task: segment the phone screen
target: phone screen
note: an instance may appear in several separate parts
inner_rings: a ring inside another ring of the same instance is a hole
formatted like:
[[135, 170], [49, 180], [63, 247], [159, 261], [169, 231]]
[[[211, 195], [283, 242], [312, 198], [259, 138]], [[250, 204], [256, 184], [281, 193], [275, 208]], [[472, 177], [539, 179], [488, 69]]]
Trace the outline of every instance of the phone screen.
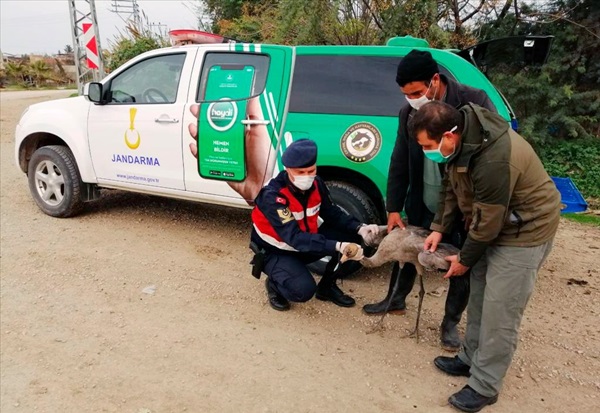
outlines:
[[241, 121], [247, 118], [247, 101], [252, 93], [255, 71], [253, 66], [243, 65], [215, 65], [210, 68], [207, 78], [204, 100], [210, 101], [201, 104], [198, 120], [198, 168], [200, 175], [204, 178], [232, 181], [243, 181], [246, 176], [245, 153], [245, 128]]

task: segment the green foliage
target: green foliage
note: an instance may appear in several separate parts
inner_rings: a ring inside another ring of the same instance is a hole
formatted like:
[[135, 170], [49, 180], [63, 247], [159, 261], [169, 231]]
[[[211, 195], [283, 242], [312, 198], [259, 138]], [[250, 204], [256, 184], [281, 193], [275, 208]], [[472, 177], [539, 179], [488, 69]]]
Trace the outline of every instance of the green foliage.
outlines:
[[441, 48], [450, 46], [450, 33], [443, 32], [438, 23], [438, 2], [435, 0], [405, 0], [394, 2], [381, 2], [383, 3], [379, 10], [380, 22], [381, 27], [380, 42], [382, 44], [390, 37], [410, 35], [411, 36], [427, 39], [432, 47], [439, 47]]
[[[227, 37], [231, 37], [241, 39], [245, 41], [251, 40], [241, 37], [245, 30], [238, 31], [232, 27], [231, 23], [236, 24], [241, 24], [245, 25], [250, 23], [242, 21], [244, 17], [248, 17], [248, 11], [255, 9], [254, 5], [261, 9], [266, 6], [270, 6], [270, 3], [277, 3], [276, 0], [271, 1], [251, 0], [205, 0], [204, 3], [209, 14], [213, 22], [213, 32], [220, 34]], [[236, 33], [236, 37], [231, 35]]]
[[122, 34], [116, 38], [115, 43], [110, 47], [110, 51], [107, 55], [107, 60], [105, 67], [109, 72], [114, 70], [134, 57], [145, 52], [170, 45], [169, 41], [165, 38], [156, 35], [149, 30], [141, 31], [133, 26], [127, 26], [127, 36]]
[[47, 64], [47, 63], [42, 60], [40, 60], [30, 63], [28, 68], [28, 72], [31, 76], [33, 80], [36, 87], [38, 87], [43, 84], [46, 80], [52, 78], [51, 74], [52, 70]]
[[334, 42], [333, 33], [333, 26], [335, 23], [335, 14], [336, 9], [332, 7], [329, 1], [325, 0], [308, 0], [305, 2], [300, 2], [293, 0], [281, 0], [276, 19], [280, 22], [274, 31], [272, 40], [278, 43], [294, 45], [309, 44], [330, 44]]
[[537, 150], [546, 169], [550, 175], [555, 176], [570, 177], [574, 182], [585, 198], [600, 198], [600, 141], [597, 137], [593, 139], [567, 141], [558, 139], [542, 146]]
[[7, 78], [20, 84], [24, 84], [26, 77], [28, 74], [28, 66], [20, 62], [8, 62], [5, 66], [6, 74]]

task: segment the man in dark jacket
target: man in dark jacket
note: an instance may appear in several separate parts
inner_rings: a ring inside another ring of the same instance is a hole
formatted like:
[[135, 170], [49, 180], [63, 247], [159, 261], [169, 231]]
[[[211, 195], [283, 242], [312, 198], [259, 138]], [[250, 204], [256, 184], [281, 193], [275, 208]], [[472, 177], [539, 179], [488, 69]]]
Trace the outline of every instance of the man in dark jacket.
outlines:
[[[409, 120], [424, 103], [433, 100], [443, 101], [457, 108], [471, 102], [495, 111], [494, 106], [484, 91], [460, 84], [440, 72], [437, 64], [428, 51], [413, 50], [402, 59], [398, 66], [396, 81], [408, 102], [400, 109], [398, 134], [391, 158], [388, 177], [386, 207], [388, 214], [388, 233], [395, 227], [406, 227], [400, 216], [403, 208], [408, 220], [408, 224], [428, 228], [434, 216], [439, 199], [442, 181], [443, 167], [424, 157], [421, 147], [413, 140], [409, 139], [407, 124]], [[441, 343], [443, 348], [453, 351], [458, 351], [460, 343], [457, 327], [468, 301], [469, 291], [469, 279], [468, 274], [463, 277], [455, 277], [450, 280], [445, 307], [445, 313], [441, 326]], [[405, 310], [405, 299], [412, 289], [415, 281], [416, 269], [412, 264], [405, 264], [401, 272], [397, 263], [393, 270], [387, 295], [380, 303], [364, 305], [363, 310], [368, 314], [381, 314], [384, 310], [391, 299], [390, 312], [403, 314]], [[444, 240], [460, 248], [464, 242], [465, 226], [462, 217], [458, 217], [452, 232]], [[396, 294], [392, 296], [394, 285], [397, 285]]]
[[453, 358], [441, 356], [434, 360], [435, 366], [449, 375], [469, 377], [468, 385], [449, 398], [449, 403], [462, 411], [477, 412], [487, 405], [495, 403], [518, 342], [518, 331], [525, 308], [533, 290], [538, 271], [550, 252], [560, 217], [560, 195], [533, 149], [525, 139], [512, 130], [502, 117], [472, 103], [459, 110], [440, 102], [432, 102], [425, 105], [412, 119], [409, 125], [414, 140], [422, 147], [426, 156], [439, 163], [445, 163], [444, 193], [431, 226], [432, 232], [425, 242], [424, 248], [434, 252], [444, 233], [450, 232], [455, 216], [459, 211], [472, 218], [467, 237], [458, 255], [445, 257], [451, 264], [445, 277], [452, 279], [471, 269], [471, 287], [464, 344], [458, 356]]
[[[283, 311], [290, 308], [289, 301], [305, 303], [315, 295], [318, 300], [331, 301], [338, 306], [351, 307], [356, 301], [344, 293], [335, 283], [340, 254], [347, 248], [357, 248], [355, 259], [362, 257], [361, 238], [368, 244], [378, 231], [378, 225], [365, 225], [345, 212], [332, 202], [326, 184], [316, 175], [317, 146], [312, 140], [301, 139], [292, 143], [283, 154], [282, 162], [285, 168], [262, 189], [256, 199], [252, 215], [253, 228], [251, 238], [256, 250], [263, 250], [262, 271], [267, 274], [266, 287], [270, 305], [276, 310]], [[306, 265], [327, 256], [331, 256], [322, 279], [317, 286]]]

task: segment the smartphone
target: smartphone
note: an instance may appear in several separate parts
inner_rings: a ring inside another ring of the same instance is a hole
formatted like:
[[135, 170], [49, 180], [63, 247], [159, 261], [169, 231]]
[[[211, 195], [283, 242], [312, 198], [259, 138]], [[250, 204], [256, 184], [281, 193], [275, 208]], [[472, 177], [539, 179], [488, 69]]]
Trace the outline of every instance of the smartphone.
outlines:
[[241, 121], [247, 118], [247, 102], [253, 91], [255, 72], [254, 66], [244, 65], [215, 65], [210, 68], [207, 76], [204, 101], [200, 106], [200, 111], [198, 119], [198, 172], [204, 178], [231, 181], [243, 181], [246, 177], [245, 150], [245, 127]]

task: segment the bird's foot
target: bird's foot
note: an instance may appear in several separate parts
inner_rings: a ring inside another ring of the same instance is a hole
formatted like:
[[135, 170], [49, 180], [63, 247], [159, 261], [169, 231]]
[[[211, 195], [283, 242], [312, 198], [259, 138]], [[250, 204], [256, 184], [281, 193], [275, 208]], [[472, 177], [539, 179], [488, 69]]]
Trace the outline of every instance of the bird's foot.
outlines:
[[374, 325], [370, 330], [365, 333], [370, 334], [377, 332], [386, 330], [383, 324], [383, 322], [385, 317], [385, 313], [384, 316], [376, 323]]

